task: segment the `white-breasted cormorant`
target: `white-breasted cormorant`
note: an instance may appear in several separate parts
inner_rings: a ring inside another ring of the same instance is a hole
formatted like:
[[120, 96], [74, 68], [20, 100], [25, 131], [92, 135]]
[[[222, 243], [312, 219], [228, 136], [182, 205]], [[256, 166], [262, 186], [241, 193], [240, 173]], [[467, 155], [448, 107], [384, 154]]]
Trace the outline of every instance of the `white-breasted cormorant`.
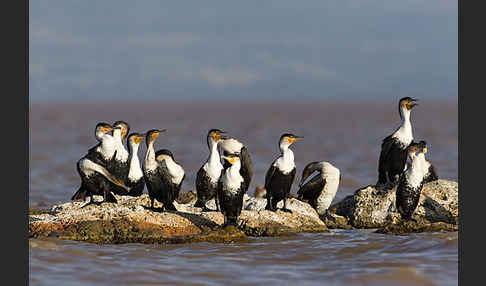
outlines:
[[194, 206], [203, 208], [203, 211], [207, 211], [211, 210], [206, 207], [206, 203], [215, 197], [217, 212], [219, 208], [216, 194], [217, 190], [217, 186], [223, 167], [218, 149], [218, 144], [221, 140], [226, 138], [224, 134], [225, 132], [218, 129], [210, 129], [207, 135], [207, 142], [210, 152], [209, 156], [205, 163], [200, 168], [197, 173], [196, 180], [197, 201]]
[[154, 209], [154, 200], [162, 190], [161, 191], [162, 181], [158, 167], [159, 165], [156, 159], [154, 147], [154, 143], [161, 133], [166, 131], [165, 129], [163, 130], [152, 129], [146, 133], [146, 141], [147, 149], [143, 166], [143, 170], [145, 182], [151, 202], [151, 208]]
[[[231, 154], [235, 154], [240, 156], [241, 165], [240, 172], [245, 180], [245, 184], [246, 188], [245, 193], [246, 193], [250, 185], [253, 173], [251, 159], [247, 147], [235, 138], [228, 138], [223, 140], [219, 145], [222, 151], [222, 155], [227, 156]], [[223, 161], [228, 165], [227, 161]]]
[[292, 212], [286, 208], [286, 202], [289, 195], [296, 171], [294, 159], [294, 155], [290, 148], [290, 145], [300, 140], [302, 137], [287, 133], [281, 136], [279, 142], [280, 154], [278, 158], [274, 160], [266, 174], [265, 181], [265, 185], [267, 202], [266, 209], [269, 210], [276, 211], [278, 202], [283, 199], [284, 203], [282, 210], [288, 212]]
[[85, 200], [86, 196], [90, 197], [89, 205], [95, 203], [93, 199], [93, 195], [102, 195], [104, 198], [103, 202], [117, 202], [117, 201], [112, 192], [112, 184], [126, 189], [127, 187], [105, 168], [115, 152], [113, 136], [110, 134], [113, 130], [112, 126], [107, 123], [101, 122], [96, 125], [95, 132], [95, 137], [100, 143], [89, 150], [87, 154], [77, 162], [77, 170], [81, 178], [81, 185], [76, 193], [72, 196], [71, 200]]
[[413, 137], [412, 126], [410, 121], [410, 117], [412, 108], [419, 104], [416, 103], [417, 100], [409, 97], [405, 97], [399, 100], [399, 114], [402, 121], [401, 124], [394, 133], [385, 138], [382, 143], [378, 169], [379, 174], [378, 177], [377, 186], [385, 186], [390, 182], [393, 186], [398, 182], [400, 175], [404, 170], [406, 166], [407, 156], [407, 148], [413, 141]]
[[[340, 170], [330, 163], [325, 161], [320, 162], [312, 162], [306, 165], [303, 171], [301, 179], [299, 184], [298, 197], [299, 200], [306, 200], [322, 216], [329, 207], [337, 192], [341, 178]], [[308, 179], [313, 173], [317, 173], [312, 178]]]
[[173, 155], [170, 151], [166, 149], [156, 151], [155, 156], [156, 160], [159, 165], [159, 173], [161, 177], [161, 191], [155, 194], [155, 197], [158, 201], [163, 203], [163, 209], [173, 211], [177, 211], [176, 207], [174, 206], [173, 202], [178, 198], [182, 183], [186, 176], [183, 168], [174, 159]]
[[427, 149], [425, 144], [412, 142], [407, 149], [409, 161], [407, 163], [407, 169], [400, 177], [396, 192], [396, 206], [402, 220], [413, 220], [412, 216], [418, 204], [424, 181], [425, 176], [429, 171], [430, 166], [425, 159], [425, 153], [427, 153]]
[[138, 156], [138, 149], [141, 142], [144, 138], [145, 134], [136, 133], [132, 133], [128, 136], [129, 158], [129, 169], [128, 174], [126, 178], [125, 185], [130, 189], [127, 191], [127, 195], [132, 196], [140, 196], [143, 192], [145, 184], [143, 173]]
[[241, 164], [239, 155], [231, 155], [221, 157], [230, 164], [228, 168], [223, 169], [222, 173], [219, 180], [217, 190], [217, 195], [221, 211], [224, 216], [224, 222], [223, 226], [230, 225], [237, 226], [238, 218], [240, 215], [242, 210], [244, 193], [247, 188], [245, 185], [245, 181], [240, 172]]

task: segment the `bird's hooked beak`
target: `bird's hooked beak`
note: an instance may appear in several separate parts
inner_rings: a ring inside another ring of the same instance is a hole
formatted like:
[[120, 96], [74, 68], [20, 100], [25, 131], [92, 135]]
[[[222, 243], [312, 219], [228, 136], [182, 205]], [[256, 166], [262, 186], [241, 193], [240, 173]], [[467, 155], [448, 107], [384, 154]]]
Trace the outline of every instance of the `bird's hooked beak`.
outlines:
[[414, 107], [420, 104], [417, 103], [418, 99], [413, 98], [408, 102], [407, 107], [410, 110]]
[[152, 133], [152, 138], [154, 138], [154, 139], [159, 137], [160, 133], [162, 133], [166, 132], [166, 129], [163, 129], [159, 130], [155, 131], [157, 132]]
[[291, 138], [289, 138], [289, 142], [291, 143], [294, 143], [301, 140], [301, 139], [305, 137], [303, 136], [295, 136]]
[[224, 140], [228, 138], [228, 136], [224, 135], [224, 134], [228, 133], [224, 131], [219, 131], [217, 132], [213, 132], [212, 137], [213, 138], [215, 142], [219, 143], [222, 140]]
[[107, 126], [103, 128], [103, 132], [106, 133], [112, 132], [114, 129], [112, 126]]

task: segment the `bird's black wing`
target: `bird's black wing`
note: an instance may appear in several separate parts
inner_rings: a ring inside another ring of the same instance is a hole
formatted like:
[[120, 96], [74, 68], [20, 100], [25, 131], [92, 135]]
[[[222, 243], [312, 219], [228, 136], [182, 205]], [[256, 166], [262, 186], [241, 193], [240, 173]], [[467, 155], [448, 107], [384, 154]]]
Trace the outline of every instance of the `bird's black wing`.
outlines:
[[277, 170], [277, 167], [274, 166], [275, 160], [274, 160], [271, 165], [270, 167], [267, 171], [265, 178], [265, 189], [267, 189], [267, 193], [269, 189], [269, 185], [272, 179], [272, 178]]
[[205, 190], [209, 188], [210, 181], [210, 179], [207, 175], [206, 171], [205, 171], [202, 166], [197, 173], [196, 180], [196, 191]]
[[393, 140], [392, 135], [391, 135], [382, 140], [381, 149], [379, 160], [379, 165], [378, 169], [379, 175], [378, 182], [381, 183], [386, 183], [387, 181], [387, 173], [386, 173], [389, 167], [388, 165], [389, 161], [389, 155], [394, 143], [394, 138]]
[[433, 165], [431, 164], [428, 171], [428, 175], [425, 179], [424, 177], [424, 183], [426, 183], [434, 181], [439, 179], [436, 171]]
[[244, 166], [244, 168], [240, 168], [240, 173], [244, 179], [245, 181], [245, 188], [247, 189], [250, 185], [253, 173], [252, 166], [251, 158], [250, 157], [247, 149], [245, 145], [241, 150], [240, 155], [240, 157], [242, 162], [242, 166]]
[[316, 197], [317, 197], [324, 187], [326, 183], [326, 180], [321, 177], [320, 175], [316, 175], [310, 180], [305, 184], [301, 186], [297, 193], [299, 198], [305, 199], [306, 200], [310, 200]]

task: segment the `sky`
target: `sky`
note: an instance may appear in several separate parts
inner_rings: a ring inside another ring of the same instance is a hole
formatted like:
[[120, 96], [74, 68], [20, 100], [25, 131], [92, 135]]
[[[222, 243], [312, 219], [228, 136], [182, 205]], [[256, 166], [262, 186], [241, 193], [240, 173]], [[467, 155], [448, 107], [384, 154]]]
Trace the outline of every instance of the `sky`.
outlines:
[[386, 0], [252, 1], [213, 1], [107, 0], [97, 1], [75, 0], [29, 1], [29, 93], [31, 101], [108, 99], [115, 100], [181, 98], [297, 98], [414, 96], [420, 98], [445, 97], [456, 98], [458, 91], [458, 20], [457, 0]]

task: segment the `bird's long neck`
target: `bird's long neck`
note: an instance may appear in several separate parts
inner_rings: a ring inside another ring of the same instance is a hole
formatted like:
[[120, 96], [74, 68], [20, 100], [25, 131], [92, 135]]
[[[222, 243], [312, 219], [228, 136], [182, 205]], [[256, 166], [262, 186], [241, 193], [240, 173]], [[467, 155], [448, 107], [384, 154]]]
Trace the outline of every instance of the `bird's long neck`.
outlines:
[[99, 151], [100, 151], [104, 158], [108, 160], [111, 159], [115, 151], [114, 140], [113, 136], [109, 134], [104, 134], [101, 138], [101, 143], [100, 147], [101, 147]]
[[293, 152], [289, 147], [289, 145], [283, 144], [281, 145], [280, 146], [281, 155], [282, 157], [284, 162], [294, 162], [294, 156]]
[[236, 183], [241, 181], [242, 179], [242, 177], [240, 173], [241, 163], [240, 161], [235, 161], [227, 170], [225, 175], [228, 181]]
[[412, 142], [413, 138], [412, 125], [411, 126], [410, 116], [411, 112], [406, 107], [402, 107], [398, 110], [400, 110], [400, 116], [402, 121], [401, 124], [394, 134], [394, 137], [400, 139], [398, 140], [402, 142], [404, 148], [405, 147]]
[[400, 126], [407, 129], [409, 128], [411, 131], [411, 123], [410, 119], [411, 111], [409, 110], [405, 107], [401, 107], [400, 110], [401, 125]]
[[218, 146], [217, 142], [215, 142], [211, 140], [210, 143], [210, 154], [208, 160], [208, 165], [211, 167], [217, 167], [222, 166], [220, 158], [220, 155], [217, 146]]
[[116, 129], [113, 131], [113, 135], [115, 148], [117, 151], [116, 159], [121, 161], [126, 162], [129, 158], [129, 153], [125, 148], [122, 141], [123, 139], [121, 135], [121, 131], [120, 129]]
[[130, 165], [128, 177], [133, 180], [134, 179], [142, 178], [143, 174], [140, 166], [140, 162], [138, 156], [138, 151], [139, 145], [137, 144], [130, 144]]
[[156, 169], [157, 165], [157, 163], [155, 159], [154, 142], [155, 141], [150, 141], [152, 142], [147, 143], [147, 149], [144, 162], [145, 162], [145, 166], [144, 164], [146, 170], [151, 170]]

